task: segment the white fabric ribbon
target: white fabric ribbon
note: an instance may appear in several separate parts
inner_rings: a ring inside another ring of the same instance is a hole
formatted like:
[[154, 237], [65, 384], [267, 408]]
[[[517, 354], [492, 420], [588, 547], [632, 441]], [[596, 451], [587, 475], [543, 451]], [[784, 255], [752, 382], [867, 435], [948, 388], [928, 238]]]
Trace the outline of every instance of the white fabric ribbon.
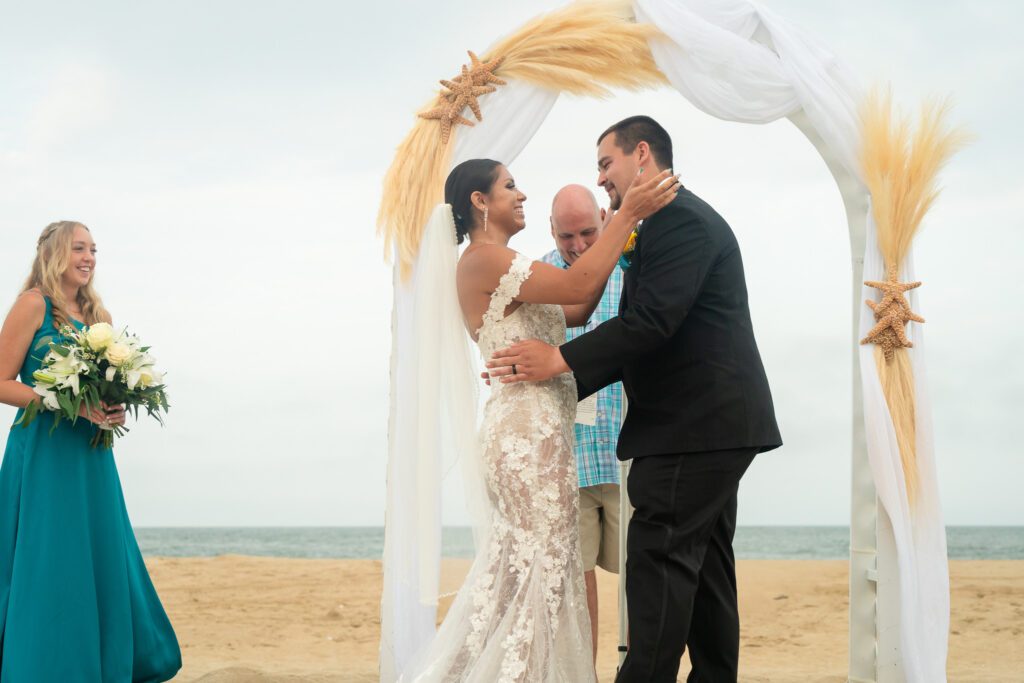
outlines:
[[634, 4], [637, 21], [654, 25], [670, 39], [651, 40], [651, 50], [658, 67], [680, 93], [701, 110], [719, 119], [752, 123], [769, 123], [802, 108], [824, 141], [854, 177], [861, 178], [858, 160], [859, 129], [856, 109], [860, 90], [851, 72], [823, 45], [772, 12], [749, 0], [637, 0]]
[[[938, 493], [931, 411], [924, 357], [923, 326], [914, 324], [906, 332], [915, 346], [907, 350], [914, 370], [915, 394], [916, 444], [918, 488], [914, 509], [910, 507], [896, 434], [877, 371], [873, 345], [865, 345], [860, 348], [861, 376], [864, 393], [864, 409], [868, 454], [877, 495], [891, 523], [899, 567], [900, 623], [899, 642], [904, 675], [909, 682], [945, 681], [949, 622], [949, 582], [946, 535]], [[878, 248], [875, 222], [869, 218], [864, 268], [865, 280], [886, 281], [888, 273]], [[872, 310], [864, 304], [861, 308], [860, 335], [862, 339], [876, 323]], [[913, 281], [915, 277], [911, 253], [901, 269], [902, 281]], [[920, 289], [906, 293], [913, 311], [920, 312]], [[861, 300], [876, 299], [877, 290], [864, 285]]]

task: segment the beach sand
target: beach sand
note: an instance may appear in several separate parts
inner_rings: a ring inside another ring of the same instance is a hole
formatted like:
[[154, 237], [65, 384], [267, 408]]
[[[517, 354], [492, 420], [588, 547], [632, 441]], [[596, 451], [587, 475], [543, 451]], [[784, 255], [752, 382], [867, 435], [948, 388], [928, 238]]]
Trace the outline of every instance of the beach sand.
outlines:
[[[184, 668], [175, 680], [208, 683], [376, 683], [379, 626], [380, 562], [371, 560], [315, 560], [222, 556], [213, 558], [148, 558], [147, 564], [182, 645]], [[739, 561], [738, 576], [742, 624], [741, 681], [804, 682], [845, 682], [847, 651], [847, 563], [842, 561], [758, 561]], [[986, 683], [1024, 681], [1024, 561], [955, 561], [951, 563], [952, 609], [948, 670], [950, 681]], [[601, 683], [613, 682], [617, 656], [617, 577], [598, 570], [601, 609], [598, 672]], [[456, 590], [469, 565], [466, 560], [445, 560], [442, 592]], [[452, 600], [442, 600], [442, 612]], [[679, 676], [685, 679], [686, 663]]]

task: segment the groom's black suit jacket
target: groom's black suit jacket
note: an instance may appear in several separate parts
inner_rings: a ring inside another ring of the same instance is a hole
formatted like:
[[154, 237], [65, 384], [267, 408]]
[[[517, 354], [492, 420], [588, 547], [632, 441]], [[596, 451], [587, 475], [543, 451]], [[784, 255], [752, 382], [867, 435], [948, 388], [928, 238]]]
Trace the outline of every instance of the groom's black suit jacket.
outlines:
[[623, 460], [642, 456], [746, 448], [766, 451], [781, 445], [770, 390], [753, 334], [740, 249], [730, 226], [712, 207], [689, 191], [682, 188], [673, 202], [643, 222], [630, 268], [626, 269], [619, 315], [560, 347], [563, 357], [576, 376], [580, 398], [621, 379], [628, 398], [627, 415], [618, 442], [617, 456]]

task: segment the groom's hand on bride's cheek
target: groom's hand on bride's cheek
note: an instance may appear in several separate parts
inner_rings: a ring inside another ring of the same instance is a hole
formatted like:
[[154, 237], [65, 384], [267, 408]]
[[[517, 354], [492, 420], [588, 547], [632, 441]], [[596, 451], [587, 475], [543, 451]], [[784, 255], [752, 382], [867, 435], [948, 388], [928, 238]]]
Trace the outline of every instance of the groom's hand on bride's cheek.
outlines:
[[513, 383], [523, 381], [541, 381], [569, 371], [558, 347], [550, 345], [538, 340], [530, 339], [515, 344], [510, 347], [496, 351], [487, 365], [491, 378], [499, 377], [502, 383]]

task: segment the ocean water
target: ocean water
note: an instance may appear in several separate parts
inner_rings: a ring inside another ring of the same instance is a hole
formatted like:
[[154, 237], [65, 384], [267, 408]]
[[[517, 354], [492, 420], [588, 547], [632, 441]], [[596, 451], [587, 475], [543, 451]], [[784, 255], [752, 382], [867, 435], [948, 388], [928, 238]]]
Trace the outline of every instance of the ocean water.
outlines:
[[[142, 527], [134, 529], [143, 554], [148, 556], [197, 557], [233, 554], [302, 558], [380, 559], [383, 551], [384, 531], [382, 527], [301, 527], [171, 528]], [[741, 559], [848, 559], [849, 529], [844, 526], [742, 526], [737, 529], [734, 545], [736, 556]], [[1024, 527], [1016, 526], [978, 527], [957, 526], [946, 529], [950, 559], [1024, 559]], [[469, 528], [452, 527], [443, 529], [442, 552], [445, 557], [471, 557], [473, 552], [472, 535]]]

